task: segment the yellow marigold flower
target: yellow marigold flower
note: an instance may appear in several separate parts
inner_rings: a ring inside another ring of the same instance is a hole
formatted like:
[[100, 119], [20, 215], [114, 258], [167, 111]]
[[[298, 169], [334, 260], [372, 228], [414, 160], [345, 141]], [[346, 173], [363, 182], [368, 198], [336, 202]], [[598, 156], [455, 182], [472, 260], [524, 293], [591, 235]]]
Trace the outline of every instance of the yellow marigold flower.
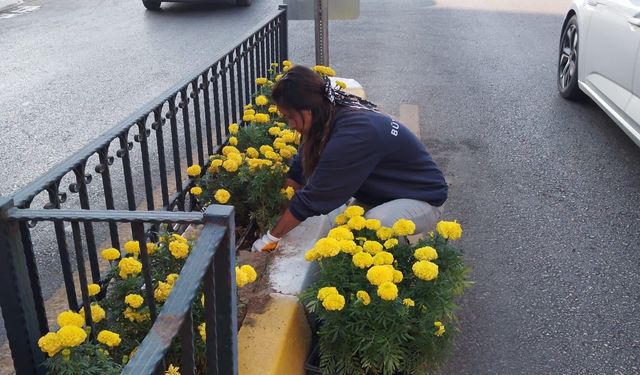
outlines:
[[352, 259], [352, 263], [357, 267], [361, 269], [367, 268], [371, 266], [373, 263], [373, 259], [372, 255], [363, 251], [360, 251], [353, 255]]
[[281, 138], [276, 138], [273, 143], [273, 145], [274, 149], [279, 150], [284, 148], [287, 146], [285, 142], [283, 142]]
[[145, 321], [150, 320], [150, 314], [147, 310], [147, 312], [138, 312], [129, 307], [128, 307], [124, 310], [123, 314], [125, 318], [132, 322], [134, 322], [141, 323]]
[[224, 204], [228, 202], [231, 196], [229, 192], [227, 190], [223, 189], [218, 189], [214, 195], [214, 197], [218, 203], [223, 204]]
[[70, 326], [83, 327], [85, 323], [84, 316], [78, 313], [74, 312], [70, 310], [68, 310], [59, 314], [57, 318], [57, 322], [59, 327]]
[[237, 146], [238, 142], [238, 141], [237, 137], [233, 136], [231, 136], [230, 138], [229, 136], [228, 143], [233, 146]]
[[213, 159], [211, 162], [209, 167], [208, 170], [211, 173], [217, 173], [220, 166], [222, 166], [223, 162], [223, 160], [219, 159]]
[[382, 251], [383, 251], [383, 245], [376, 241], [368, 241], [368, 240], [364, 242], [363, 247], [364, 251], [365, 251], [373, 255], [375, 255]]
[[391, 228], [386, 227], [382, 227], [376, 231], [376, 236], [381, 240], [385, 241], [391, 238], [394, 234], [394, 230]]
[[172, 286], [174, 285], [179, 276], [179, 275], [175, 273], [170, 273], [172, 274], [168, 274], [166, 278], [166, 282]]
[[358, 250], [356, 243], [352, 240], [348, 240], [344, 239], [343, 240], [339, 240], [341, 251], [348, 254], [355, 254]]
[[289, 201], [290, 200], [294, 197], [295, 191], [293, 187], [289, 186], [288, 187], [284, 189], [284, 193]]
[[385, 241], [384, 244], [385, 249], [390, 249], [398, 245], [398, 240], [394, 238], [392, 238]]
[[371, 300], [370, 295], [365, 291], [361, 290], [356, 293], [356, 297], [360, 300], [362, 301], [363, 305], [365, 305], [365, 306], [370, 304]]
[[103, 330], [98, 333], [97, 337], [97, 341], [109, 347], [114, 347], [118, 346], [121, 342], [121, 340], [120, 336], [116, 333], [107, 330]]
[[244, 271], [238, 267], [237, 266], [235, 270], [236, 272], [236, 285], [241, 288], [250, 283], [250, 276]]
[[250, 265], [244, 265], [240, 267], [240, 270], [244, 272], [247, 276], [249, 280], [249, 282], [255, 282], [257, 278], [257, 273], [254, 268]]
[[337, 240], [353, 240], [354, 236], [352, 232], [348, 229], [343, 227], [338, 227], [330, 230], [327, 236], [327, 237], [336, 239]]
[[393, 273], [393, 278], [392, 282], [396, 284], [400, 283], [403, 279], [403, 275], [401, 271], [397, 270], [394, 270]]
[[38, 346], [40, 347], [41, 351], [47, 353], [49, 357], [52, 357], [60, 351], [63, 347], [60, 339], [57, 334], [53, 332], [49, 332], [38, 340]]
[[206, 323], [203, 322], [198, 326], [198, 330], [202, 341], [206, 343]]
[[201, 172], [201, 168], [199, 165], [195, 164], [187, 168], [187, 174], [192, 177], [196, 177], [200, 176]]
[[154, 297], [157, 302], [165, 302], [167, 299], [172, 290], [172, 285], [169, 285], [171, 284], [160, 281], [159, 282], [158, 286], [154, 291]]
[[347, 88], [347, 84], [345, 82], [338, 80], [336, 81], [336, 85], [340, 87], [340, 89], [344, 89]]
[[374, 231], [380, 229], [381, 225], [381, 224], [380, 220], [374, 219], [367, 219], [365, 225], [367, 229], [374, 230]]
[[351, 217], [348, 221], [347, 224], [351, 229], [356, 230], [360, 230], [364, 228], [366, 223], [366, 219], [364, 217], [360, 216], [353, 216], [355, 217]]
[[254, 115], [248, 114], [244, 114], [242, 120], [243, 118], [243, 122], [250, 122], [254, 121], [255, 117]]
[[278, 111], [277, 107], [275, 105], [271, 105], [268, 109], [268, 112], [271, 113], [277, 113]]
[[414, 274], [419, 278], [426, 281], [430, 281], [434, 279], [438, 276], [438, 265], [434, 263], [427, 261], [417, 261], [412, 267]]
[[270, 121], [270, 118], [268, 114], [262, 113], [257, 113], [254, 118], [255, 121], [259, 123], [266, 123]]
[[227, 156], [234, 153], [239, 154], [240, 154], [240, 151], [234, 146], [224, 146], [222, 149], [222, 154], [225, 156]]
[[289, 148], [283, 148], [279, 150], [279, 155], [286, 159], [291, 159], [294, 155]]
[[279, 155], [273, 151], [267, 151], [265, 154], [266, 159], [275, 160], [279, 159]]
[[436, 228], [437, 232], [445, 239], [457, 240], [461, 237], [462, 231], [460, 224], [455, 221], [441, 221], [437, 223]]
[[[237, 153], [232, 153], [228, 155], [227, 156], [227, 160], [231, 160], [237, 163], [237, 164], [239, 167], [242, 163], [242, 155]], [[223, 165], [224, 167], [224, 162]]]
[[177, 366], [172, 365], [174, 364], [170, 364], [166, 372], [165, 370], [165, 375], [181, 375], [181, 373], [179, 371], [180, 368]]
[[400, 236], [405, 236], [413, 234], [415, 230], [415, 225], [412, 221], [405, 219], [399, 219], [393, 224], [393, 228], [395, 235]]
[[283, 75], [282, 74], [278, 74], [277, 76], [276, 74], [275, 80], [276, 82], [280, 80], [281, 79]]
[[73, 325], [67, 325], [69, 326], [64, 326], [57, 331], [57, 336], [60, 340], [61, 345], [66, 348], [78, 346], [84, 342], [87, 336], [87, 334], [84, 329]]
[[170, 238], [170, 242], [177, 241], [185, 243], [188, 243], [188, 239], [181, 235], [176, 233], [173, 233]]
[[198, 196], [202, 194], [203, 190], [202, 188], [198, 186], [195, 186], [190, 189], [190, 191], [191, 195], [196, 196]]
[[269, 101], [266, 96], [262, 95], [260, 95], [256, 97], [255, 101], [258, 106], [263, 106], [267, 105]]
[[239, 127], [237, 123], [233, 123], [229, 125], [228, 129], [230, 133], [230, 134], [235, 135], [238, 133], [239, 129]]
[[[91, 314], [92, 321], [95, 323], [99, 323], [101, 321], [106, 317], [106, 313], [104, 309], [96, 303], [92, 303], [90, 306]], [[84, 317], [84, 307], [80, 309], [79, 313]]]
[[401, 302], [407, 307], [413, 307], [415, 306], [415, 302], [411, 299], [410, 298], [406, 298]]
[[436, 332], [433, 334], [440, 337], [441, 336], [446, 332], [445, 326], [439, 321], [435, 321], [437, 322], [434, 322], [434, 326], [437, 328]]
[[348, 217], [347, 216], [343, 214], [338, 214], [335, 219], [335, 223], [338, 225], [343, 225], [347, 223], [348, 219]]
[[120, 251], [114, 248], [110, 248], [102, 250], [101, 255], [105, 260], [111, 261], [119, 259], [121, 255]]
[[125, 298], [124, 302], [128, 305], [136, 309], [143, 305], [144, 299], [144, 298], [138, 294], [128, 294]]
[[268, 133], [272, 136], [278, 136], [280, 133], [281, 129], [279, 127], [275, 126], [268, 128]]
[[328, 311], [339, 311], [343, 309], [345, 304], [345, 297], [339, 294], [329, 294], [322, 302], [323, 307]]
[[245, 109], [244, 113], [242, 114], [245, 115], [253, 115], [251, 116], [255, 115], [256, 111], [254, 110], [252, 106], [249, 108]]
[[179, 259], [183, 259], [187, 257], [189, 253], [189, 245], [186, 243], [181, 242], [177, 241], [175, 241], [169, 244], [169, 250], [174, 257], [174, 258]]
[[284, 72], [288, 72], [290, 70], [291, 66], [284, 66], [283, 69]]
[[264, 154], [263, 155], [270, 151], [273, 152], [274, 150], [271, 146], [267, 145], [261, 145], [259, 149], [260, 153]]
[[438, 254], [435, 248], [428, 246], [424, 246], [426, 247], [421, 247], [415, 250], [414, 255], [414, 256], [417, 260], [424, 261], [430, 261], [434, 260], [438, 258]]
[[258, 79], [257, 77], [255, 81], [257, 85], [263, 85], [267, 83], [268, 79], [264, 77], [259, 77]]
[[232, 173], [238, 170], [239, 166], [239, 164], [234, 160], [228, 160], [224, 161], [222, 166], [227, 172], [231, 172]]
[[157, 251], [158, 247], [158, 246], [154, 243], [151, 242], [146, 244], [146, 247], [148, 255], [152, 255]]
[[253, 108], [253, 105], [250, 103], [243, 106], [244, 110], [249, 110]]
[[307, 262], [312, 262], [320, 258], [320, 257], [316, 250], [315, 249], [311, 249], [306, 252], [304, 258]]
[[336, 255], [340, 252], [340, 244], [338, 240], [331, 238], [322, 238], [316, 242], [314, 247], [320, 256], [325, 257], [332, 257]]
[[360, 216], [364, 215], [364, 209], [361, 207], [356, 205], [353, 205], [349, 206], [345, 209], [344, 214], [347, 218], [351, 218], [356, 216]]
[[377, 292], [378, 296], [384, 300], [391, 301], [395, 300], [397, 298], [398, 294], [398, 289], [396, 285], [391, 282], [382, 282], [378, 287]]
[[251, 158], [258, 158], [259, 156], [259, 152], [254, 148], [252, 147], [248, 147], [246, 151], [247, 156]]
[[142, 271], [142, 264], [137, 260], [131, 257], [127, 257], [122, 259], [118, 264], [119, 272], [120, 277], [124, 279], [128, 278], [130, 276], [134, 276], [138, 274]]
[[127, 254], [129, 254], [138, 255], [140, 251], [140, 246], [138, 241], [127, 241], [124, 245], [124, 249]]
[[368, 270], [367, 274], [367, 278], [372, 285], [380, 285], [383, 283], [388, 282], [392, 283], [393, 279], [393, 271], [394, 271], [393, 267], [386, 265], [375, 265]]
[[[291, 143], [295, 141], [296, 137], [296, 135], [290, 130], [283, 130], [281, 136], [282, 140], [286, 143]], [[360, 215], [355, 215], [358, 216], [362, 216]]]
[[88, 295], [91, 296], [89, 297], [94, 296], [100, 293], [101, 289], [100, 285], [93, 283], [92, 284], [88, 284], [87, 289], [88, 287]]
[[288, 60], [284, 60], [282, 63], [283, 66], [292, 66], [292, 63]]
[[335, 294], [339, 294], [338, 290], [334, 287], [322, 287], [324, 288], [320, 288], [317, 295], [317, 299], [321, 301], [323, 301], [330, 295]]
[[393, 254], [390, 253], [385, 251], [380, 251], [382, 252], [379, 252], [373, 257], [374, 265], [392, 265], [394, 260]]
[[326, 66], [324, 70], [324, 73], [328, 76], [335, 76], [336, 74], [336, 72], [330, 67]]

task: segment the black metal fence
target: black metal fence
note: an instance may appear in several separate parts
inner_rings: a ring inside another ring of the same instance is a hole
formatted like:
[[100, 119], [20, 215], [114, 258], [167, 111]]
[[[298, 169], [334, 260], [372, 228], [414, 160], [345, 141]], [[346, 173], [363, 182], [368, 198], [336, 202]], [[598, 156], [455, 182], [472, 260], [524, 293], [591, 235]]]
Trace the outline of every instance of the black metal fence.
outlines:
[[234, 264], [235, 260], [235, 236], [232, 210], [223, 206], [211, 206], [204, 212], [188, 212], [194, 207], [189, 192], [191, 182], [183, 172], [187, 166], [197, 163], [206, 168], [210, 155], [218, 152], [228, 136], [228, 124], [240, 121], [243, 107], [257, 90], [255, 78], [266, 75], [272, 62], [281, 62], [288, 57], [286, 7], [281, 7], [276, 16], [250, 35], [223, 57], [167, 91], [11, 197], [0, 199], [0, 301], [15, 368], [18, 374], [45, 373], [41, 364], [44, 358], [37, 345], [38, 338], [48, 332], [52, 313], [48, 311], [45, 302], [64, 283], [68, 308], [76, 311], [84, 305], [87, 322], [91, 323], [87, 283], [106, 283], [101, 272], [105, 268], [98, 256], [98, 249], [108, 247], [122, 248], [123, 242], [132, 238], [140, 243], [145, 284], [153, 285], [144, 243], [157, 240], [154, 236], [160, 224], [204, 224], [204, 228], [178, 279], [175, 289], [159, 314], [153, 304], [153, 288], [147, 288], [154, 326], [123, 373], [150, 374], [157, 370], [173, 338], [179, 336], [183, 352], [182, 374], [193, 374], [193, 337], [190, 309], [198, 285], [204, 283], [206, 297], [207, 361], [210, 374], [237, 374]]

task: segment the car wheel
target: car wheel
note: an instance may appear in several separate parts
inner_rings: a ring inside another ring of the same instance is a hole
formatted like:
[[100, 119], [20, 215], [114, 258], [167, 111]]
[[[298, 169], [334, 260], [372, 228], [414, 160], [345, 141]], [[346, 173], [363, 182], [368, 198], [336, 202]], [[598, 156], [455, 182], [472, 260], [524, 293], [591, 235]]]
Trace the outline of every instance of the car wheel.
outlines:
[[236, 0], [236, 4], [237, 6], [241, 6], [246, 7], [251, 5], [251, 0]]
[[142, 1], [145, 8], [149, 10], [159, 10], [161, 6], [161, 2], [159, 1], [150, 1], [144, 0]]
[[564, 27], [560, 41], [557, 79], [558, 89], [561, 96], [571, 100], [577, 100], [584, 96], [578, 85], [578, 72], [579, 32], [578, 27], [577, 18], [574, 14], [569, 20]]

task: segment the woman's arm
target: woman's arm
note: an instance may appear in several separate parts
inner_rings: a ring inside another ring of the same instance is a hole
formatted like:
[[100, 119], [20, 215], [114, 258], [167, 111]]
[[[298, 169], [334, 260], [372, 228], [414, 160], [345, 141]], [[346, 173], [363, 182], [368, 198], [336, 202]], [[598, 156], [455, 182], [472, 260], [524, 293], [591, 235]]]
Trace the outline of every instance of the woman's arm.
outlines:
[[270, 231], [271, 235], [275, 237], [281, 238], [298, 225], [300, 224], [300, 221], [294, 217], [288, 209], [287, 209], [274, 227]]

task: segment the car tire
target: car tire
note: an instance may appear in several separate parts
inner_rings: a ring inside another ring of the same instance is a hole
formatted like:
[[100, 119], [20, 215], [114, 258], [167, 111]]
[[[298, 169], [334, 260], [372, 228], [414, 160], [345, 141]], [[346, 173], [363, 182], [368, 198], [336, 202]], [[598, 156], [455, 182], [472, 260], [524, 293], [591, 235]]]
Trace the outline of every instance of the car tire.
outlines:
[[251, 0], [236, 0], [236, 5], [238, 6], [247, 7], [251, 5]]
[[159, 1], [153, 1], [143, 0], [142, 2], [145, 8], [152, 11], [159, 10], [161, 6], [161, 2]]
[[563, 28], [560, 40], [559, 51], [557, 79], [559, 94], [563, 97], [570, 100], [578, 100], [583, 98], [584, 94], [580, 89], [578, 83], [578, 64], [579, 42], [579, 35], [578, 24], [576, 15], [573, 15], [568, 21]]

